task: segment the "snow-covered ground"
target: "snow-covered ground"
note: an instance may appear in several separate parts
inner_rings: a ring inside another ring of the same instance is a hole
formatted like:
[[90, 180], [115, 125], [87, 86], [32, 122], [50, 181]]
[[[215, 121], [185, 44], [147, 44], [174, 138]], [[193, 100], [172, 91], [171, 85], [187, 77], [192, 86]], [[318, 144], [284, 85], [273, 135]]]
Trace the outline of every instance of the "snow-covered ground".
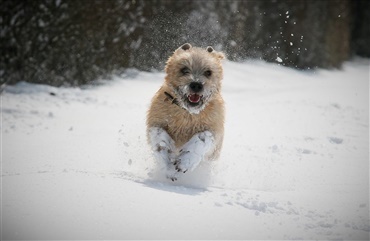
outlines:
[[205, 163], [192, 173], [187, 173], [177, 182], [166, 181], [158, 175], [145, 137], [145, 116], [150, 100], [163, 81], [164, 73], [131, 72], [101, 85], [81, 88], [59, 88], [23, 83], [7, 87], [1, 95], [1, 145], [2, 239], [362, 239], [369, 240], [369, 59], [357, 59], [345, 64], [343, 70], [303, 72], [257, 61], [242, 63], [225, 62], [225, 73], [223, 93], [227, 110], [224, 146], [220, 160], [213, 164]]

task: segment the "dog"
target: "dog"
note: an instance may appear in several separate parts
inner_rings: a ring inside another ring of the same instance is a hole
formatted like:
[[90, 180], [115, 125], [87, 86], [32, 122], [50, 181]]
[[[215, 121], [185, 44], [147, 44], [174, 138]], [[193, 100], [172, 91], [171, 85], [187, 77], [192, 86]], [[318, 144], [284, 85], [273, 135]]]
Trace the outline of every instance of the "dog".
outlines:
[[166, 168], [166, 176], [173, 181], [177, 180], [179, 176], [188, 171], [192, 171], [203, 161], [210, 161], [215, 160], [219, 157], [224, 135], [224, 102], [221, 94], [221, 90], [223, 75], [223, 70], [221, 62], [225, 57], [223, 53], [215, 51], [212, 47], [203, 48], [193, 47], [188, 42], [177, 49], [167, 61], [165, 69], [166, 74], [164, 83], [156, 93], [152, 99], [150, 107], [147, 113], [147, 138], [156, 160]]

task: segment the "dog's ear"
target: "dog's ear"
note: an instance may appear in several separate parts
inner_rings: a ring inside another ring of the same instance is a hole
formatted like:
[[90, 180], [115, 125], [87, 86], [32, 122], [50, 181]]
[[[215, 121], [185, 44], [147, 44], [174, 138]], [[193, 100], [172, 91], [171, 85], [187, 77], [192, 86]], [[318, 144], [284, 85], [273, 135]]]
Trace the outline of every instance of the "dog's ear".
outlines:
[[180, 48], [179, 46], [178, 51], [180, 49], [185, 50], [185, 51], [190, 49], [191, 48], [192, 48], [191, 44], [187, 43], [183, 44]]
[[208, 46], [206, 49], [207, 51], [215, 56], [219, 59], [221, 60], [225, 58], [225, 56], [222, 52], [218, 52], [214, 50], [211, 46]]

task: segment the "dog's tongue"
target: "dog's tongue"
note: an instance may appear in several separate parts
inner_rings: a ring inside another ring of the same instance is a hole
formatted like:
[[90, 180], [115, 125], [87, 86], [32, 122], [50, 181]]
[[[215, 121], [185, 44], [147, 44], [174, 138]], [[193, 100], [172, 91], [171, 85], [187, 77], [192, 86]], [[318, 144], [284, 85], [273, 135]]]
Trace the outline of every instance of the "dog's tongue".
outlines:
[[200, 95], [196, 94], [192, 94], [188, 96], [189, 101], [193, 103], [198, 103], [200, 101], [201, 97]]

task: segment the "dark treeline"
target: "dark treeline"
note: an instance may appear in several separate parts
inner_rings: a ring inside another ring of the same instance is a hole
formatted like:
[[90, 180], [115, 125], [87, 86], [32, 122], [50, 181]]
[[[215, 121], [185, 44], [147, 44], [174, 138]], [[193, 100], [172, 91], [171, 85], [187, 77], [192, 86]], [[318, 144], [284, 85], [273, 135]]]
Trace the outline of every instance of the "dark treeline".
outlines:
[[65, 84], [78, 85], [131, 68], [143, 70], [163, 69], [166, 59], [172, 51], [185, 42], [204, 47], [210, 45], [225, 52], [229, 59], [237, 61], [254, 58], [277, 62], [282, 65], [301, 69], [324, 68], [339, 68], [344, 61], [355, 55], [370, 57], [370, 1], [341, 0], [251, 1], [226, 0], [222, 1], [169, 0], [31, 0], [1, 0], [1, 15], [1, 49], [0, 72], [1, 83], [13, 84], [22, 81], [47, 84], [59, 86]]

